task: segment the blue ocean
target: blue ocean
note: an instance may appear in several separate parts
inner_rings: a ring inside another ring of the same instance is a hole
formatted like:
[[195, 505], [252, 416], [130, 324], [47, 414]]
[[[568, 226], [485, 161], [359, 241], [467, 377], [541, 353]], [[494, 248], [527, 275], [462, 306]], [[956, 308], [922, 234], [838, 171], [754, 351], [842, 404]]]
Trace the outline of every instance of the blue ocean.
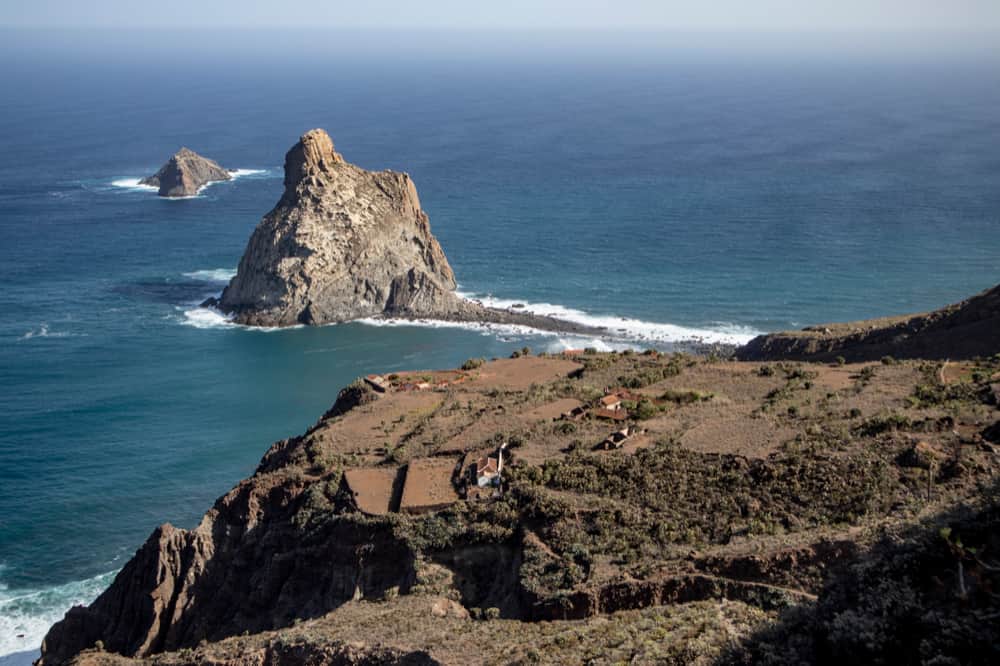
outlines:
[[[715, 55], [665, 50], [613, 58], [551, 52], [412, 57], [369, 49], [362, 54], [211, 50], [174, 58], [165, 46], [142, 58], [90, 47], [37, 48], [24, 37], [0, 49], [0, 531], [0, 661], [34, 655], [46, 630], [71, 604], [90, 602], [159, 523], [192, 526], [215, 499], [250, 472], [272, 441], [304, 431], [332, 403], [339, 388], [364, 372], [455, 366], [471, 356], [505, 356], [523, 346], [550, 351], [583, 346], [671, 348], [690, 339], [741, 343], [761, 331], [935, 308], [1000, 283], [1000, 65], [980, 58]], [[408, 171], [465, 294], [610, 327], [607, 339], [579, 339], [497, 328], [357, 323], [275, 331], [244, 329], [197, 305], [231, 278], [253, 227], [281, 196], [283, 154], [305, 130], [325, 127], [346, 159], [369, 169]], [[135, 184], [184, 145], [239, 171], [234, 181], [211, 185], [193, 199], [164, 200]]]

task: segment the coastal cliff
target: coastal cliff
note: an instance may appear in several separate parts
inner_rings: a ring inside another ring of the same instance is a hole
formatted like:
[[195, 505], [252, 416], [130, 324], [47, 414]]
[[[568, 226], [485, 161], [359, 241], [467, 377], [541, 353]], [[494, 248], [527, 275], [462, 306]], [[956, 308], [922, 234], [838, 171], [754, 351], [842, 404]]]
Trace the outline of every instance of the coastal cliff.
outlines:
[[1000, 352], [1000, 284], [961, 302], [927, 313], [852, 322], [811, 326], [800, 331], [785, 331], [758, 336], [736, 351], [736, 358], [749, 361], [785, 360], [832, 361], [840, 357], [847, 361], [873, 361], [890, 355], [895, 358], [966, 359], [978, 356], [986, 357]]
[[390, 171], [371, 172], [344, 161], [326, 132], [318, 128], [305, 133], [285, 156], [284, 193], [275, 207], [257, 224], [239, 264], [237, 273], [218, 299], [211, 299], [206, 303], [234, 316], [235, 322], [255, 326], [319, 325], [371, 317], [387, 317], [521, 325], [553, 331], [596, 333], [598, 329], [524, 312], [488, 308], [455, 295], [455, 275], [437, 239], [432, 235], [427, 214], [422, 209], [415, 185], [407, 174]]
[[[575, 661], [585, 653], [599, 663], [631, 660], [710, 663], [740, 640], [776, 641], [766, 629], [783, 618], [782, 609], [797, 607], [789, 616], [803, 622], [818, 602], [822, 611], [809, 631], [791, 634], [792, 648], [765, 648], [795, 656], [794, 663], [817, 661], [834, 645], [853, 662], [917, 633], [928, 655], [978, 654], [998, 638], [993, 624], [995, 574], [939, 536], [944, 528], [958, 530], [970, 550], [995, 542], [995, 500], [982, 489], [1000, 487], [999, 405], [991, 384], [1000, 374], [1000, 358], [950, 365], [906, 361], [885, 365], [766, 364], [723, 361], [680, 354], [587, 353], [469, 362], [460, 370], [371, 375], [343, 389], [329, 410], [305, 434], [273, 443], [252, 475], [218, 500], [194, 529], [157, 527], [95, 603], [70, 610], [45, 638], [39, 664], [101, 664], [504, 663]], [[891, 563], [902, 547], [922, 567], [946, 577], [958, 556], [972, 575], [959, 586], [925, 585], [901, 575]], [[841, 591], [855, 575], [850, 566], [881, 582], [883, 592], [865, 597], [861, 612]], [[837, 627], [844, 622], [883, 622], [878, 644], [855, 645]], [[901, 600], [898, 623], [875, 602], [884, 595]], [[930, 607], [953, 619], [945, 627], [925, 612]], [[907, 618], [920, 608], [921, 625]]]
[[216, 162], [200, 155], [183, 146], [179, 151], [172, 156], [155, 175], [139, 180], [142, 185], [157, 187], [159, 196], [168, 198], [194, 196], [206, 185], [212, 182], [225, 181], [232, 179], [231, 173]]

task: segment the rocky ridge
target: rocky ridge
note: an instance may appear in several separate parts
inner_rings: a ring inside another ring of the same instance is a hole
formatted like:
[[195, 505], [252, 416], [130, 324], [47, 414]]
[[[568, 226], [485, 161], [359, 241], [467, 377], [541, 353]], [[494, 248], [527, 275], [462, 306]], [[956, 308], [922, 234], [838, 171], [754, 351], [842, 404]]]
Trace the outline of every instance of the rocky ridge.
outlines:
[[437, 239], [432, 235], [427, 214], [422, 209], [415, 185], [407, 174], [390, 171], [370, 172], [344, 160], [325, 131], [316, 128], [304, 134], [285, 156], [284, 194], [272, 211], [265, 215], [252, 234], [233, 279], [218, 299], [211, 299], [205, 303], [232, 315], [237, 323], [256, 326], [318, 325], [372, 317], [384, 317], [516, 325], [563, 332], [597, 333], [603, 330], [524, 312], [490, 308], [457, 296], [455, 275]]
[[[536, 627], [648, 609], [722, 604], [773, 617], [785, 607], [813, 604], [826, 576], [863, 556], [877, 525], [898, 525], [975, 494], [1000, 474], [994, 443], [997, 403], [985, 389], [1000, 368], [1000, 358], [968, 366], [956, 380], [925, 363], [902, 362], [862, 373], [863, 367], [779, 364], [764, 366], [672, 355], [587, 353], [568, 357], [530, 356], [481, 364], [470, 370], [403, 374], [382, 391], [362, 380], [343, 390], [330, 410], [306, 433], [273, 444], [252, 476], [218, 500], [193, 530], [159, 526], [93, 605], [72, 609], [46, 636], [41, 664], [114, 663], [114, 654], [166, 663], [318, 663], [341, 650], [336, 641], [364, 641], [347, 663], [477, 662], [467, 638], [503, 628], [518, 636], [545, 630]], [[417, 513], [368, 513], [359, 508], [347, 477], [350, 469], [391, 470], [427, 458], [458, 462], [500, 440], [512, 443], [501, 496]], [[618, 384], [659, 403], [639, 420], [644, 435], [617, 453], [590, 448], [615, 427], [595, 417], [575, 421], [534, 416], [568, 398], [598, 405], [602, 387]], [[497, 642], [485, 663], [531, 660], [530, 645], [512, 640]], [[777, 442], [747, 426], [761, 421], [788, 432]], [[307, 633], [309, 645], [296, 652], [280, 646]], [[445, 621], [448, 637], [432, 644], [425, 637]], [[705, 427], [736, 420], [726, 438]], [[371, 628], [349, 633], [359, 617]], [[919, 447], [930, 463], [909, 455]], [[943, 404], [951, 415], [940, 425]]]
[[736, 351], [736, 358], [749, 361], [786, 360], [831, 361], [840, 357], [849, 362], [878, 360], [888, 355], [896, 358], [961, 359], [1000, 353], [1000, 284], [961, 302], [927, 313], [854, 322], [811, 326], [800, 331], [785, 331], [758, 336]]
[[159, 188], [158, 193], [160, 197], [181, 197], [194, 196], [206, 185], [212, 182], [232, 180], [231, 172], [222, 167], [216, 162], [202, 156], [186, 147], [183, 147], [167, 161], [155, 175], [139, 180], [140, 184]]

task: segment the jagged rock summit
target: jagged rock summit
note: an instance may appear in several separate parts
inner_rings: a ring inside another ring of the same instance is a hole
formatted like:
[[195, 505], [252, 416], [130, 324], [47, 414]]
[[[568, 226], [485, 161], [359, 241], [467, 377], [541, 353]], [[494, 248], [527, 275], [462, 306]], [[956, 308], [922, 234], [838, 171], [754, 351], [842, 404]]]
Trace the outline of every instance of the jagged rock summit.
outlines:
[[196, 195], [202, 187], [212, 182], [232, 180], [232, 173], [215, 162], [183, 146], [179, 151], [172, 156], [155, 175], [140, 180], [140, 184], [159, 188], [158, 195], [164, 197], [183, 197]]
[[598, 330], [534, 314], [489, 308], [455, 295], [456, 278], [440, 245], [431, 232], [428, 217], [422, 209], [414, 183], [407, 174], [387, 170], [374, 173], [349, 163], [335, 150], [330, 136], [320, 128], [305, 133], [285, 156], [284, 193], [275, 207], [262, 219], [251, 236], [235, 276], [219, 298], [205, 303], [232, 315], [236, 322], [254, 326], [318, 325], [372, 317], [421, 318], [453, 321], [516, 324], [558, 331], [594, 332]]
[[421, 209], [417, 191], [408, 175], [391, 171], [371, 172], [344, 161], [326, 132], [317, 128], [304, 134], [285, 157], [285, 191], [280, 201], [263, 219], [252, 234], [237, 273], [218, 301], [218, 308], [235, 314], [236, 320], [249, 325], [278, 326], [340, 322], [391, 312], [430, 315], [460, 309], [463, 303], [452, 293], [456, 286], [454, 274], [438, 242], [431, 233], [427, 215]]

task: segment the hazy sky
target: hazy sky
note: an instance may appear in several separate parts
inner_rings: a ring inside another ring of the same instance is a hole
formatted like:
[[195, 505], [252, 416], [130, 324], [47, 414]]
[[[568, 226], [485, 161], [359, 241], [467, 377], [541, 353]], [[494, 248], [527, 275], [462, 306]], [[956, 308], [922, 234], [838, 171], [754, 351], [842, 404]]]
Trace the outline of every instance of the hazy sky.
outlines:
[[460, 29], [620, 29], [721, 31], [1000, 31], [1000, 0], [544, 0], [508, 0], [486, 3], [473, 0], [290, 0], [266, 3], [253, 0], [174, 0], [164, 3], [129, 0], [3, 0], [0, 4], [0, 25], [11, 27], [157, 27], [254, 28], [277, 27]]

